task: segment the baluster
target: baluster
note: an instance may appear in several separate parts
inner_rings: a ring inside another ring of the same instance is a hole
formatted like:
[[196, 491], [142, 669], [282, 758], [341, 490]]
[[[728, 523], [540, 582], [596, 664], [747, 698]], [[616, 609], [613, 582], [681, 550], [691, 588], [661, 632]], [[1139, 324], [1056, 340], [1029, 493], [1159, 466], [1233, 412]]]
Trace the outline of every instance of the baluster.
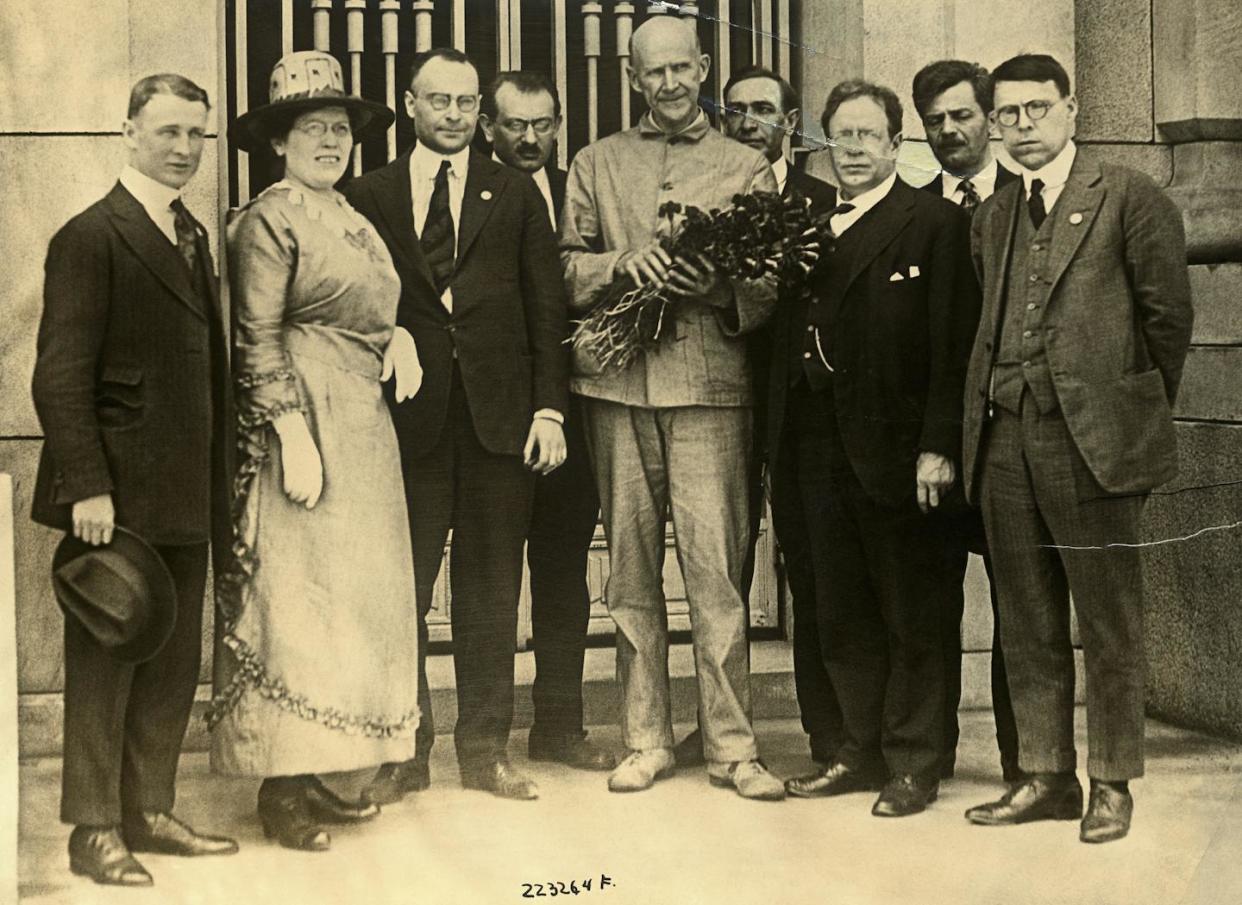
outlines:
[[510, 67], [515, 70], [522, 70], [522, 29], [521, 0], [509, 0], [509, 45]]
[[791, 17], [789, 0], [778, 0], [777, 15], [777, 45], [779, 52], [779, 72], [788, 81], [791, 76], [792, 35], [791, 30]]
[[282, 56], [289, 54], [294, 50], [293, 43], [293, 0], [281, 0], [281, 36]]
[[663, 0], [651, 0], [648, 4], [648, 16], [660, 15], [671, 12], [671, 7], [667, 5]]
[[593, 0], [582, 3], [582, 11], [584, 18], [584, 54], [587, 60], [588, 100], [588, 143], [596, 142], [598, 134], [598, 61], [601, 51], [600, 15], [602, 11], [602, 4]]
[[566, 22], [566, 0], [553, 0], [552, 43], [554, 54], [555, 84], [562, 104], [562, 120], [557, 139], [558, 166], [564, 170], [568, 165], [568, 141], [567, 137], [569, 116], [568, 103], [568, 74], [566, 44], [567, 33]]
[[[247, 20], [247, 0], [235, 0], [234, 12], [235, 42], [235, 64], [234, 83], [236, 112], [239, 117], [248, 110], [248, 66], [249, 62]], [[248, 155], [245, 151], [237, 150], [237, 169], [238, 201], [239, 207], [250, 200], [249, 170]]]
[[313, 44], [315, 50], [325, 52], [330, 51], [330, 14], [334, 0], [312, 0], [314, 33]]
[[434, 7], [434, 0], [413, 0], [411, 7], [414, 14], [415, 28], [415, 53], [420, 53], [431, 48], [432, 44], [432, 27]]
[[[364, 46], [364, 14], [366, 7], [366, 0], [345, 0], [345, 7], [347, 11], [347, 47], [350, 60], [351, 77], [350, 92], [355, 96], [361, 96], [362, 67], [362, 54]], [[362, 164], [361, 143], [355, 145], [353, 153], [353, 167], [355, 177], [362, 174]]]
[[633, 18], [635, 11], [633, 3], [622, 0], [615, 5], [618, 68], [620, 79], [621, 115], [621, 129], [625, 130], [631, 127], [631, 91], [628, 78], [628, 69], [630, 60], [629, 44], [633, 29]]
[[453, 38], [453, 47], [463, 52], [466, 50], [466, 37], [465, 22], [466, 0], [454, 0], [451, 25]]
[[731, 74], [731, 49], [730, 40], [731, 16], [729, 0], [718, 0], [715, 36], [714, 59], [716, 70], [716, 83], [715, 100], [718, 113], [718, 124], [723, 127], [723, 113], [725, 104], [724, 87]]
[[683, 2], [680, 7], [680, 15], [684, 18], [697, 18], [699, 11], [697, 2], [691, 2], [687, 0], [687, 2]]
[[[399, 35], [398, 24], [400, 4], [399, 0], [380, 0], [382, 35], [382, 49], [385, 67], [385, 102], [390, 109], [396, 111], [396, 59], [398, 51]], [[396, 131], [395, 122], [387, 131], [387, 160], [390, 161], [396, 158]]]
[[754, 0], [754, 59], [757, 64], [771, 69], [773, 63], [772, 33], [773, 27], [770, 0]]
[[516, 67], [511, 66], [510, 53], [510, 5], [509, 0], [495, 0], [497, 24], [498, 66], [499, 71], [506, 71]]

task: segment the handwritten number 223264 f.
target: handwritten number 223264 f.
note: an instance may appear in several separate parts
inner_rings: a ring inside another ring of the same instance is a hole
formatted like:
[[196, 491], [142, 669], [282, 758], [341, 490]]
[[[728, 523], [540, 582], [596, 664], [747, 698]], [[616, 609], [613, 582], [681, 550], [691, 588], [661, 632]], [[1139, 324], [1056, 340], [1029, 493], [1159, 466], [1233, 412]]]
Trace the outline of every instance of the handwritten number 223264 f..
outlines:
[[[538, 883], [522, 883], [522, 898], [553, 897], [563, 895], [578, 895], [583, 892], [592, 892], [594, 882], [593, 878], [588, 878], [579, 883], [573, 880], [568, 884], [559, 881], [546, 884]], [[612, 879], [606, 875], [600, 875], [597, 888], [601, 890], [614, 885]]]

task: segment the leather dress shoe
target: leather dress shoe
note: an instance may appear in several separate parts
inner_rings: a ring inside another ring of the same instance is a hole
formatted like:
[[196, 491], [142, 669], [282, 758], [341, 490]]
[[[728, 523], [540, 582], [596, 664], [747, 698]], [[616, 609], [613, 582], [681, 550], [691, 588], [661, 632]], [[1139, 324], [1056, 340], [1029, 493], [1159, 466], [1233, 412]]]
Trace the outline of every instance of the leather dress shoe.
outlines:
[[430, 785], [429, 763], [425, 760], [417, 757], [407, 761], [382, 764], [362, 793], [362, 800], [379, 805], [392, 804], [401, 801], [408, 793], [426, 790]]
[[122, 829], [124, 838], [131, 851], [183, 856], [225, 855], [237, 853], [238, 843], [229, 837], [200, 834], [167, 812], [143, 812], [124, 819]]
[[313, 818], [328, 823], [359, 823], [374, 819], [380, 812], [380, 807], [372, 801], [366, 799], [356, 802], [347, 801], [339, 797], [316, 776], [311, 775], [307, 780], [304, 791], [309, 811]]
[[673, 757], [675, 765], [684, 767], [691, 766], [700, 766], [706, 763], [701, 730], [697, 727], [673, 748]]
[[115, 826], [90, 826], [82, 825], [75, 827], [70, 836], [68, 846], [70, 869], [74, 874], [88, 876], [98, 884], [124, 886], [153, 886], [153, 878], [134, 857]]
[[1080, 826], [1080, 841], [1088, 843], [1101, 843], [1120, 839], [1128, 834], [1133, 810], [1133, 799], [1127, 789], [1120, 788], [1113, 784], [1091, 779], [1089, 806]]
[[616, 767], [618, 760], [614, 754], [600, 748], [588, 739], [586, 731], [556, 736], [537, 735], [532, 732], [528, 740], [528, 752], [530, 760], [558, 762], [580, 770], [603, 771], [611, 770]]
[[282, 778], [275, 781], [268, 779], [261, 784], [258, 795], [258, 812], [265, 836], [270, 839], [275, 838], [283, 847], [306, 851], [327, 851], [330, 847], [330, 836], [312, 817], [306, 793], [309, 784], [300, 778]]
[[538, 796], [538, 789], [536, 784], [513, 767], [505, 760], [496, 760], [481, 765], [461, 769], [461, 780], [463, 788], [480, 790], [490, 792], [498, 797], [516, 800], [535, 800]]
[[902, 774], [893, 777], [885, 786], [872, 809], [872, 815], [880, 817], [901, 817], [916, 814], [925, 810], [938, 797], [939, 781], [935, 779], [923, 779], [911, 774]]
[[1082, 816], [1083, 804], [1081, 784], [1073, 773], [1037, 773], [1014, 785], [997, 801], [969, 808], [965, 813], [967, 819], [978, 825], [1010, 825], [1042, 820], [1077, 820]]
[[874, 791], [882, 787], [883, 779], [875, 771], [851, 769], [835, 759], [831, 764], [813, 773], [786, 780], [785, 787], [788, 795], [804, 798], [825, 797], [863, 791]]

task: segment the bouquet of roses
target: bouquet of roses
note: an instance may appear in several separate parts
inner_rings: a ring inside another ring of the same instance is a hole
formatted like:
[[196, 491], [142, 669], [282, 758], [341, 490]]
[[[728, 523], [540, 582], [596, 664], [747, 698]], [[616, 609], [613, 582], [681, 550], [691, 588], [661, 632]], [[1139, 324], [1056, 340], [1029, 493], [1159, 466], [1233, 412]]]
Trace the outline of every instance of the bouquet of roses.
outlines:
[[[810, 272], [817, 258], [821, 232], [827, 225], [811, 218], [807, 199], [791, 199], [769, 192], [734, 195], [731, 207], [706, 211], [668, 201], [659, 208], [659, 216], [669, 219], [670, 232], [659, 241], [678, 269], [680, 259], [689, 262], [705, 257], [724, 276], [737, 279], [757, 279], [769, 274], [777, 276], [785, 287], [798, 284]], [[628, 367], [641, 355], [655, 348], [670, 331], [677, 296], [669, 290], [668, 280], [637, 285], [629, 275], [620, 275], [596, 293], [587, 316], [578, 323], [569, 341], [605, 366]]]

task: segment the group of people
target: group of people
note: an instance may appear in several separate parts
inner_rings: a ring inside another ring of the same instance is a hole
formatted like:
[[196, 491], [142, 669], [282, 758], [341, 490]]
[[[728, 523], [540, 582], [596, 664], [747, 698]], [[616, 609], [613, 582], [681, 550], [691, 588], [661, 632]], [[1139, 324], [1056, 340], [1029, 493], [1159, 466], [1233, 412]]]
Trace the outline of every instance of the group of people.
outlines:
[[[179, 199], [200, 160], [210, 105], [205, 91], [178, 75], [153, 75], [134, 86], [123, 134], [131, 161], [108, 196], [66, 224], [50, 244], [33, 397], [46, 435], [33, 517], [68, 532], [53, 568], [66, 615], [64, 821], [71, 824], [70, 868], [104, 884], [151, 884], [133, 853], [226, 854], [235, 841], [198, 833], [171, 815], [176, 764], [199, 672], [201, 605], [210, 546], [219, 608], [211, 761], [219, 773], [261, 778], [257, 808], [265, 833], [291, 849], [329, 849], [328, 824], [360, 822], [431, 782], [432, 713], [426, 674], [427, 618], [449, 531], [457, 758], [463, 787], [532, 800], [539, 790], [506, 756], [513, 713], [513, 650], [524, 555], [530, 571], [535, 672], [529, 758], [608, 773], [611, 791], [639, 792], [682, 765], [705, 764], [710, 783], [762, 800], [875, 791], [878, 817], [922, 812], [954, 770], [961, 677], [960, 628], [968, 551], [985, 555], [995, 620], [992, 687], [1005, 796], [966, 812], [978, 825], [1081, 818], [1081, 839], [1095, 843], [1126, 835], [1133, 805], [1126, 782], [1143, 774], [1143, 649], [1138, 523], [1145, 495], [1177, 468], [1171, 414], [1192, 320], [1181, 214], [1141, 173], [1080, 155], [1072, 139], [1077, 104], [1064, 69], [1048, 55], [1017, 55], [990, 72], [964, 61], [936, 61], [915, 76], [912, 98], [942, 172], [918, 190], [896, 175], [903, 109], [892, 89], [857, 79], [836, 85], [821, 114], [836, 187], [799, 171], [782, 149], [801, 123], [796, 91], [779, 74], [755, 66], [728, 75], [718, 132], [699, 104], [710, 61], [683, 21], [658, 16], [633, 32], [628, 82], [648, 103], [639, 124], [582, 148], [565, 175], [550, 162], [562, 115], [556, 89], [536, 72], [502, 72], [484, 92], [466, 55], [438, 48], [415, 57], [403, 101], [417, 139], [411, 151], [337, 189], [357, 140], [389, 128], [394, 112], [344, 92], [339, 64], [325, 52], [288, 54], [273, 69], [269, 102], [230, 124], [229, 140], [279, 166], [282, 178], [241, 209], [227, 228], [233, 332], [231, 365], [205, 232]], [[746, 604], [766, 483], [793, 602], [795, 687], [815, 771], [781, 781], [761, 762], [750, 707]], [[669, 256], [663, 202], [719, 209], [756, 190], [799, 199], [824, 226], [817, 264], [804, 284], [727, 277], [707, 259]], [[570, 324], [617, 278], [660, 283], [675, 298], [674, 337], [622, 370], [566, 345]], [[581, 687], [588, 618], [587, 555], [601, 514], [611, 556], [606, 605], [615, 624], [624, 757], [602, 748], [584, 732]], [[677, 744], [671, 719], [663, 564], [670, 517], [691, 612], [699, 729]], [[1070, 591], [1085, 653], [1091, 796], [1085, 815], [1074, 746]], [[142, 619], [113, 619], [107, 632], [86, 611], [141, 610], [160, 589], [176, 623], [135, 655]], [[123, 536], [154, 558], [145, 582], [109, 582], [104, 552]], [[318, 774], [375, 769], [360, 798], [341, 797]], [[994, 130], [1019, 171], [1005, 169], [990, 150]], [[493, 156], [471, 148], [480, 124]]]

